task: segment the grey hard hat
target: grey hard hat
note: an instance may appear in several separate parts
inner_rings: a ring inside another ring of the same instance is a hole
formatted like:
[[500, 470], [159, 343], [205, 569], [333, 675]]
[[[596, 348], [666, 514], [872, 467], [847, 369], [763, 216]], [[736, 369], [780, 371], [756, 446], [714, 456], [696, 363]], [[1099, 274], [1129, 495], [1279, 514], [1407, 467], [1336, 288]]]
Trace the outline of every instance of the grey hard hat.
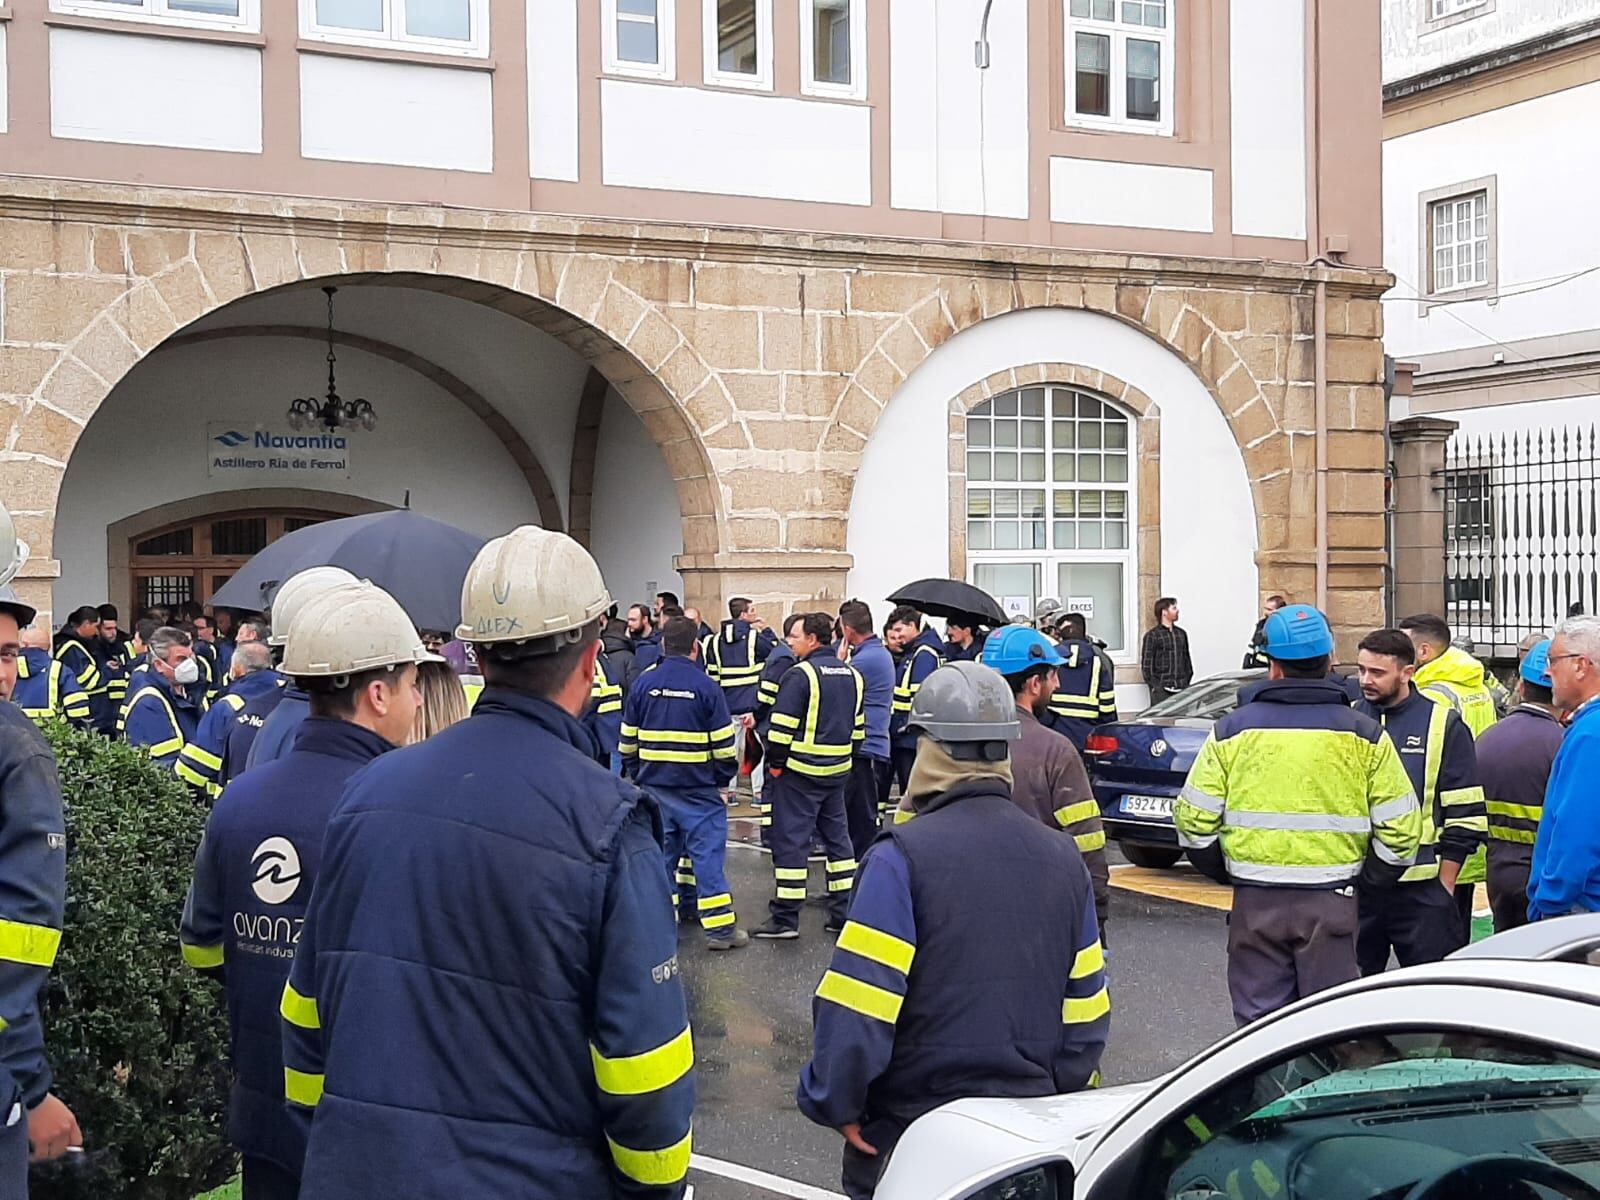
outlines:
[[959, 661], [940, 667], [926, 678], [913, 701], [906, 727], [923, 731], [936, 740], [949, 743], [1007, 741], [1019, 740], [1021, 733], [1014, 694], [1005, 679], [995, 669], [973, 661]]
[[7, 584], [0, 587], [0, 612], [8, 612], [17, 620], [19, 627], [26, 627], [32, 624], [37, 615], [36, 609], [21, 601], [13, 587]]
[[1042, 621], [1055, 616], [1061, 612], [1063, 608], [1062, 602], [1054, 597], [1043, 597], [1037, 602], [1034, 612], [1035, 621]]

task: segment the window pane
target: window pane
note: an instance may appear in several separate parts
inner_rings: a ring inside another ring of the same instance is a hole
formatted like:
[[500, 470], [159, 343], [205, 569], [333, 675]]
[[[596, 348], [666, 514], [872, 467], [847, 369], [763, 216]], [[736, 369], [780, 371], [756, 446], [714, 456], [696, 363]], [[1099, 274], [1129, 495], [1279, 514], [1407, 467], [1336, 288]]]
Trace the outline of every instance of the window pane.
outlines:
[[616, 8], [618, 13], [650, 17], [653, 21], [657, 14], [658, 0], [616, 0]]
[[1086, 491], [1078, 493], [1079, 516], [1098, 519], [1101, 514], [1103, 493], [1096, 491]]
[[1139, 0], [1122, 0], [1121, 7], [1121, 19], [1124, 23], [1137, 24], [1142, 23], [1142, 6]]
[[1111, 21], [1114, 16], [1115, 0], [1093, 0], [1092, 8], [1093, 19]]
[[975, 420], [969, 419], [967, 425], [967, 435], [969, 445], [975, 447], [988, 447], [991, 443], [991, 427], [989, 421]]
[[1101, 456], [1097, 454], [1079, 454], [1079, 477], [1081, 482], [1100, 482], [1102, 478], [1102, 463]]
[[1071, 0], [1070, 8], [1071, 16], [1078, 18], [1088, 18], [1090, 14], [1090, 0]]
[[405, 0], [407, 33], [412, 36], [451, 40], [470, 41], [472, 36], [470, 0]]
[[1016, 522], [1002, 522], [995, 525], [995, 548], [1003, 550], [1014, 550], [1020, 548], [1018, 526]]
[[617, 56], [620, 61], [638, 63], [657, 64], [659, 59], [657, 26], [652, 22], [618, 20], [617, 25]]
[[168, 7], [172, 12], [185, 12], [236, 18], [240, 16], [240, 0], [169, 0]]
[[1114, 420], [1108, 419], [1104, 427], [1104, 446], [1109, 449], [1127, 449], [1128, 427], [1126, 420]]
[[757, 56], [757, 0], [718, 0], [717, 9], [718, 69], [725, 73], [752, 75], [759, 74]]
[[1022, 480], [1028, 482], [1043, 482], [1045, 478], [1045, 456], [1041, 453], [1032, 454], [1026, 452], [1021, 456]]
[[1053, 513], [1057, 518], [1074, 516], [1076, 512], [1076, 493], [1069, 491], [1056, 491], [1053, 497]]
[[1054, 462], [1053, 478], [1058, 482], [1076, 482], [1075, 456], [1071, 454], [1057, 454], [1053, 456]]
[[1100, 522], [1080, 522], [1079, 529], [1080, 549], [1102, 549], [1102, 528]]
[[991, 526], [985, 522], [968, 522], [968, 549], [973, 550], [991, 549]]
[[1115, 652], [1127, 648], [1123, 619], [1125, 567], [1119, 563], [1069, 563], [1058, 565], [1058, 595], [1067, 603], [1069, 597], [1088, 597], [1094, 600], [1094, 611], [1087, 621], [1089, 634], [1106, 642], [1109, 650]]
[[973, 567], [973, 582], [979, 587], [996, 597], [1027, 597], [1028, 611], [1031, 612], [1038, 598], [1039, 566], [1033, 563], [979, 563]]
[[1069, 421], [1055, 421], [1053, 425], [1053, 447], [1057, 449], [1072, 449], [1076, 447], [1075, 425]]
[[813, 50], [814, 56], [813, 75], [814, 81], [846, 85], [851, 84], [850, 6], [851, 0], [813, 0], [814, 7]]
[[1015, 392], [1008, 392], [994, 399], [994, 416], [1009, 416], [1014, 417], [1018, 415], [1019, 397]]
[[1122, 483], [1128, 481], [1128, 461], [1125, 455], [1115, 454], [1107, 454], [1104, 461], [1106, 481]]
[[976, 518], [987, 518], [992, 513], [992, 505], [991, 492], [986, 489], [968, 489], [968, 516]]
[[1098, 422], [1084, 422], [1079, 424], [1079, 449], [1099, 449], [1101, 445], [1102, 425]]
[[1052, 389], [1051, 400], [1052, 416], [1058, 418], [1069, 418], [1075, 416], [1073, 394], [1069, 391], [1062, 389]]
[[1103, 493], [1105, 513], [1108, 518], [1124, 519], [1126, 515], [1127, 509], [1127, 493], [1112, 491]]
[[1105, 549], [1127, 549], [1127, 522], [1107, 522], [1105, 526]]
[[1021, 397], [1021, 415], [1025, 417], [1041, 418], [1045, 415], [1044, 410], [1044, 393], [1042, 389], [1029, 389], [1022, 392]]
[[220, 555], [252, 555], [265, 548], [267, 541], [266, 517], [252, 518], [238, 518], [212, 522], [211, 527], [212, 553]]
[[1144, 0], [1143, 6], [1144, 14], [1144, 24], [1150, 28], [1166, 28], [1166, 0]]
[[1109, 116], [1110, 68], [1110, 40], [1108, 36], [1080, 32], [1076, 34], [1076, 70], [1075, 111], [1082, 115]]
[[1045, 494], [1043, 490], [1028, 489], [1020, 493], [1020, 514], [1025, 518], [1033, 519], [1042, 518], [1045, 514]]
[[1028, 449], [1043, 449], [1045, 441], [1045, 427], [1043, 421], [1025, 420], [1021, 423], [1021, 439], [1022, 447]]
[[376, 32], [382, 32], [384, 27], [383, 0], [316, 0], [317, 23], [325, 27]]
[[1017, 447], [1019, 438], [1018, 421], [1014, 420], [999, 420], [994, 423], [995, 427], [995, 445], [1002, 447], [1013, 448]]
[[1130, 120], [1160, 121], [1160, 81], [1161, 51], [1159, 43], [1142, 39], [1129, 39], [1126, 44], [1127, 64], [1126, 97], [1126, 115]]
[[1076, 527], [1074, 523], [1066, 521], [1057, 521], [1054, 526], [1055, 549], [1076, 549]]
[[967, 459], [967, 476], [970, 481], [988, 481], [990, 477], [990, 468], [989, 455], [981, 452], [973, 453], [969, 452]]
[[194, 551], [194, 527], [190, 526], [141, 541], [135, 547], [134, 554], [141, 556], [192, 555]]
[[1006, 489], [993, 492], [994, 500], [994, 516], [1002, 518], [1014, 518], [1018, 516], [1019, 510], [1019, 493], [1015, 490]]
[[1080, 392], [1077, 401], [1077, 413], [1080, 418], [1100, 418], [1104, 412], [1101, 402]]

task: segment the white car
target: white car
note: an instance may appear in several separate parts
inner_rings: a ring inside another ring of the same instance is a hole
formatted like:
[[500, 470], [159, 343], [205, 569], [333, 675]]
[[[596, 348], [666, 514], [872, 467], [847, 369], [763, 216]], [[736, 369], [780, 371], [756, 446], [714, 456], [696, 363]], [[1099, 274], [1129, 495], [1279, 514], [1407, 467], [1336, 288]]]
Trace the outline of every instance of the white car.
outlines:
[[915, 1122], [899, 1142], [876, 1190], [877, 1200], [1497, 1200], [1600, 1200], [1600, 969], [1600, 914], [1547, 922], [1486, 940], [1446, 962], [1382, 974], [1319, 994], [1238, 1031], [1157, 1082], [1033, 1100], [964, 1100], [943, 1106]]

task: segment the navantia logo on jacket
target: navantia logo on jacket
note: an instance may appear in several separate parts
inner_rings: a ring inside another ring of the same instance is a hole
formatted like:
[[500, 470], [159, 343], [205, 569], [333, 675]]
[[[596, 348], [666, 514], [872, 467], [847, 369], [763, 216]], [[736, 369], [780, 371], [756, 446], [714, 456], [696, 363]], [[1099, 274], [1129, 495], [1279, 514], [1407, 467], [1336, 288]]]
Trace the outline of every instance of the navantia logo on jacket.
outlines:
[[298, 889], [301, 878], [301, 863], [296, 847], [285, 838], [273, 837], [263, 841], [252, 854], [253, 879], [252, 887], [256, 895], [265, 903], [273, 905], [284, 904], [292, 898]]

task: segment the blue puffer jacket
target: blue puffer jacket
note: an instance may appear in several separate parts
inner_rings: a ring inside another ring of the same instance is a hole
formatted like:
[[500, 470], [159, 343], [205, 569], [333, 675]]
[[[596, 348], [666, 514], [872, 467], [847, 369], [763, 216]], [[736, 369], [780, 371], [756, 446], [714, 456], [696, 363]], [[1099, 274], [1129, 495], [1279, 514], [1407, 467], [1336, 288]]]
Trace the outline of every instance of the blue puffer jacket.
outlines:
[[463, 1200], [480, 1197], [680, 1196], [688, 1166], [694, 1076], [685, 1001], [677, 975], [676, 933], [656, 810], [649, 798], [593, 761], [593, 740], [576, 719], [545, 700], [491, 686], [468, 718], [421, 743], [382, 757], [354, 779], [327, 827], [319, 878], [283, 1002], [286, 1097], [301, 1113], [312, 1113], [303, 1192], [320, 1200], [363, 1200], [386, 1195], [416, 1200]]
[[296, 943], [317, 876], [325, 825], [351, 776], [379, 755], [395, 748], [384, 737], [352, 723], [328, 718], [310, 718], [300, 726], [292, 752], [229, 785], [211, 812], [197, 859], [180, 932], [183, 958], [201, 971], [224, 970], [234, 1071], [229, 1133], [245, 1155], [266, 1158], [298, 1176], [304, 1155], [304, 1129], [285, 1111], [279, 1011]]

